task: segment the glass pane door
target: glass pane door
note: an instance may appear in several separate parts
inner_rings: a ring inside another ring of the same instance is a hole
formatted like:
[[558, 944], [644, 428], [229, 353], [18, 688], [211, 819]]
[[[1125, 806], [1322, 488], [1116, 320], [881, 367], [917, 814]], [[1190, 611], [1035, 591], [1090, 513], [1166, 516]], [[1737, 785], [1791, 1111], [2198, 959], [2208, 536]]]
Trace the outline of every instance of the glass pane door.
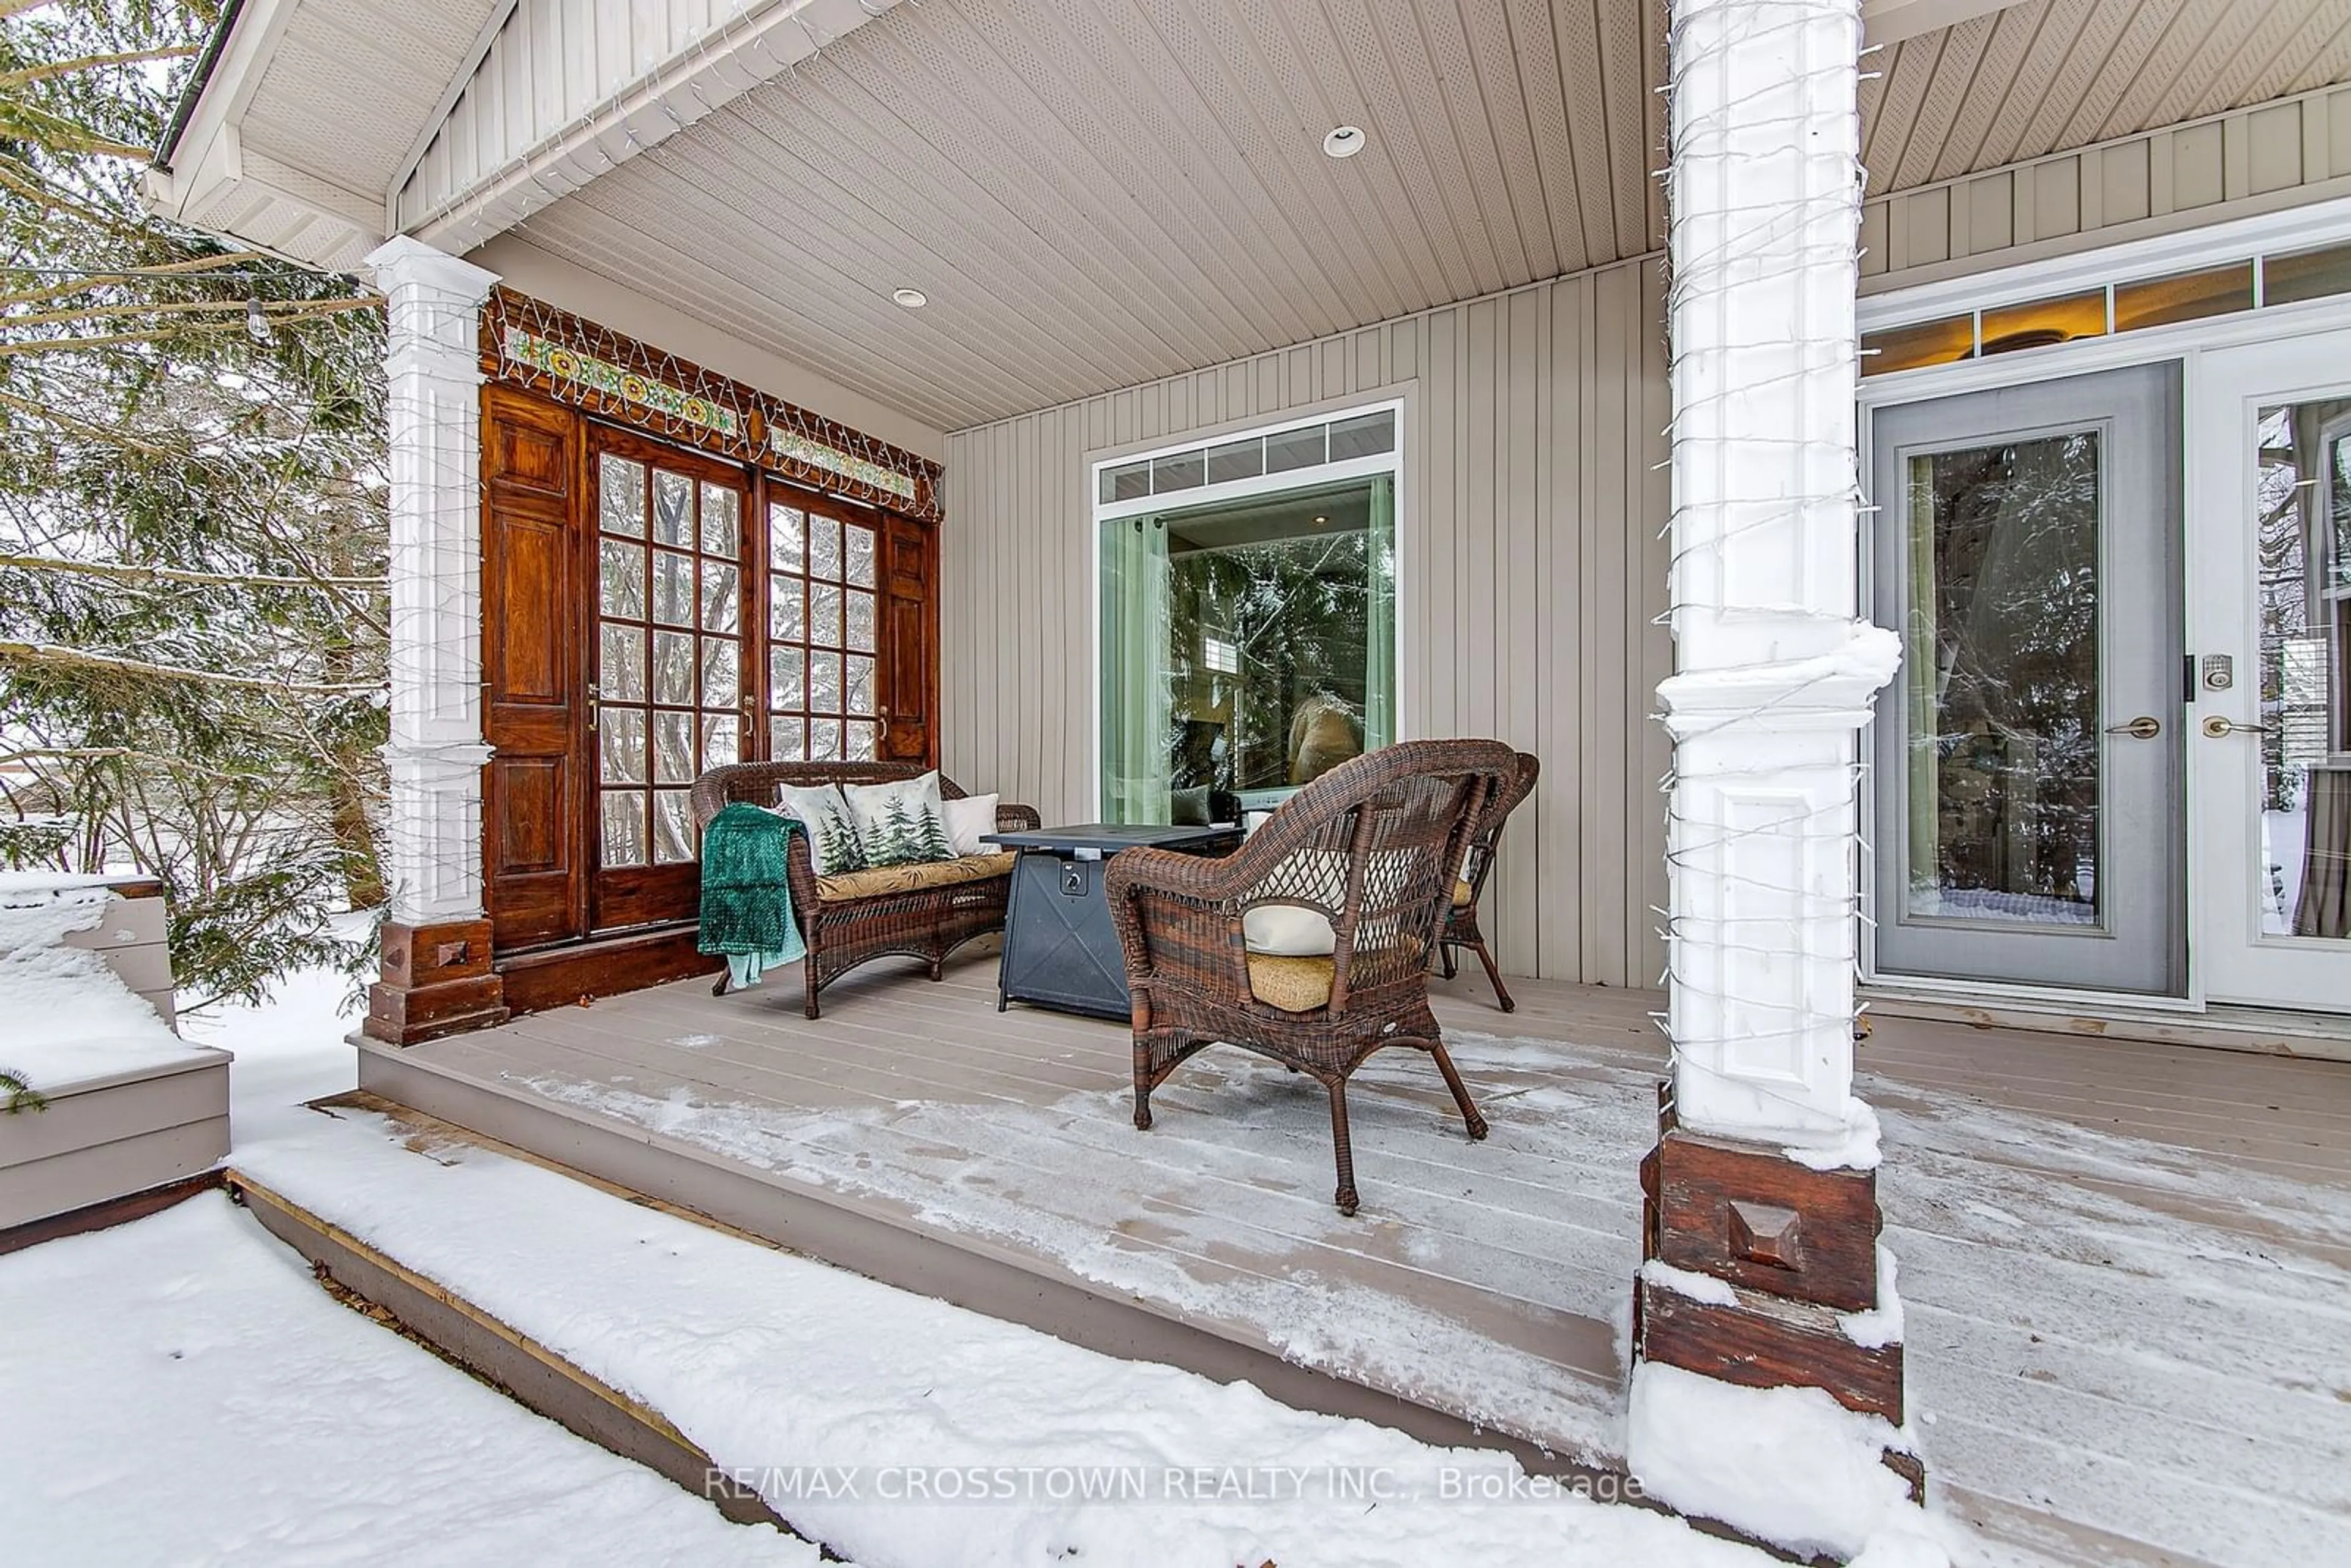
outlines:
[[2351, 1011], [2351, 334], [2335, 331], [2209, 352], [2199, 361], [2194, 431], [2205, 445], [2192, 523], [2195, 721], [2189, 742], [2196, 799], [2198, 975], [2208, 999], [2274, 1008]]
[[1876, 614], [1904, 638], [1904, 670], [1876, 716], [1874, 907], [1878, 975], [2169, 994], [2185, 987], [2179, 767], [2180, 693], [2177, 371], [2158, 366], [1882, 409], [1872, 419]]
[[663, 903], [674, 882], [689, 881], [697, 846], [687, 796], [701, 770], [741, 758], [743, 652], [742, 488], [678, 457], [634, 444], [598, 452], [595, 470], [598, 598], [592, 693], [598, 801], [594, 822], [598, 875], [593, 924], [604, 927], [692, 913]]
[[1909, 597], [1903, 633], [1910, 701], [1905, 705], [1908, 809], [1905, 913], [1911, 916], [1972, 922], [2095, 927], [2100, 917], [2101, 796], [2098, 565], [2101, 522], [2101, 433], [2095, 428], [1908, 456], [1906, 465]]
[[799, 498], [769, 500], [768, 520], [768, 695], [771, 757], [779, 760], [871, 760], [876, 757], [883, 707], [876, 668], [878, 558], [876, 528]]

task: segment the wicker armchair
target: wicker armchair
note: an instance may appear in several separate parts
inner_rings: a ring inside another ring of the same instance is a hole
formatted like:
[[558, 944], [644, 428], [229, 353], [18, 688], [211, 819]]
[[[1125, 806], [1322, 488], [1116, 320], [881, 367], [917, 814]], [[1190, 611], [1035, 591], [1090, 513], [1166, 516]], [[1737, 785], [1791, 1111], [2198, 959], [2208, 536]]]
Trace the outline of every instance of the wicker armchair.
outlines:
[[[1427, 967], [1469, 840], [1515, 768], [1515, 754], [1499, 741], [1452, 740], [1402, 743], [1337, 766], [1287, 801], [1231, 856], [1215, 860], [1138, 848], [1111, 860], [1103, 885], [1123, 947], [1133, 1008], [1134, 1124], [1151, 1127], [1150, 1094], [1183, 1061], [1214, 1040], [1236, 1044], [1312, 1076], [1329, 1092], [1341, 1213], [1358, 1209], [1345, 1098], [1346, 1080], [1374, 1051], [1395, 1045], [1430, 1052], [1475, 1141], [1488, 1132], [1445, 1049], [1427, 1001]], [[1331, 923], [1334, 944], [1330, 956], [1267, 956], [1246, 950], [1245, 916], [1272, 904], [1313, 910]]]
[[[802, 965], [806, 1017], [820, 1018], [819, 991], [834, 979], [872, 959], [896, 955], [925, 960], [932, 981], [942, 978], [944, 960], [956, 946], [1005, 926], [1013, 856], [1002, 856], [1003, 869], [987, 875], [914, 888], [891, 888], [849, 896], [827, 896], [827, 884], [837, 890], [852, 879], [816, 877], [806, 834], [790, 835], [786, 871], [795, 915], [808, 950]], [[704, 774], [694, 787], [690, 804], [697, 825], [705, 824], [731, 800], [772, 807], [779, 782], [803, 786], [876, 783], [914, 778], [927, 769], [918, 764], [881, 762], [768, 762], [724, 765]], [[997, 831], [1034, 830], [1041, 824], [1037, 811], [1024, 805], [998, 803]], [[942, 774], [940, 791], [946, 799], [963, 799], [966, 792]], [[715, 992], [723, 995], [726, 977], [721, 977]]]
[[1484, 887], [1494, 864], [1498, 844], [1508, 815], [1531, 794], [1540, 772], [1540, 759], [1529, 753], [1518, 753], [1515, 768], [1489, 804], [1470, 846], [1468, 861], [1458, 882], [1438, 940], [1443, 974], [1449, 980], [1458, 973], [1458, 953], [1464, 946], [1475, 952], [1482, 964], [1502, 1012], [1515, 1011], [1515, 1002], [1505, 987], [1479, 923], [1479, 909]]

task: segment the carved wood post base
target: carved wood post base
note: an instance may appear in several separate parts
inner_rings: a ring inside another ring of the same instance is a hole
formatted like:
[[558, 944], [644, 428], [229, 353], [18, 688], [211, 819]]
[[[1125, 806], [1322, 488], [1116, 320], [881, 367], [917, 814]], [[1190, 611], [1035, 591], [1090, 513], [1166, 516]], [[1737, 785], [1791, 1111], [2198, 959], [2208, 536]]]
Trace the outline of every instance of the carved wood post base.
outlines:
[[[1903, 1351], [1899, 1341], [1871, 1346], [1848, 1333], [1844, 1316], [1879, 1307], [1876, 1239], [1881, 1223], [1873, 1170], [1813, 1170], [1771, 1146], [1691, 1132], [1678, 1125], [1668, 1096], [1661, 1094], [1659, 1144], [1643, 1161], [1644, 1258], [1728, 1284], [1732, 1302], [1698, 1300], [1646, 1274], [1636, 1281], [1633, 1326], [1634, 1360], [1667, 1365], [1746, 1387], [1821, 1387], [1851, 1411], [1880, 1416], [1897, 1428], [1905, 1422]], [[1917, 1456], [1888, 1448], [1884, 1461], [1908, 1482], [1915, 1501], [1924, 1501], [1925, 1470]]]
[[361, 1031], [370, 1038], [401, 1046], [504, 1023], [510, 1015], [505, 1000], [503, 977], [491, 969], [491, 925], [486, 918], [424, 925], [385, 922], [381, 930], [381, 977], [370, 988], [369, 1009]]

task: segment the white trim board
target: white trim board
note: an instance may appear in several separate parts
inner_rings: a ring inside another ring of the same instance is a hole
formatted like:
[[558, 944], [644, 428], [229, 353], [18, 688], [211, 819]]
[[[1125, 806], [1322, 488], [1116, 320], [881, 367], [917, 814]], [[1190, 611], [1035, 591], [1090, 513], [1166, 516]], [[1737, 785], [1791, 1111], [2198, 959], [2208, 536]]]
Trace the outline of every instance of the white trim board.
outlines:
[[[1410, 508], [1406, 468], [1413, 386], [1408, 384], [1367, 397], [1341, 397], [1270, 420], [1241, 420], [1118, 447], [1088, 449], [1080, 467], [1089, 518], [1087, 604], [1090, 691], [1086, 719], [1089, 815], [1097, 821], [1103, 817], [1102, 737], [1102, 658], [1101, 614], [1102, 534], [1104, 522], [1208, 506], [1259, 495], [1273, 496], [1330, 483], [1387, 475], [1392, 477], [1393, 522], [1397, 543], [1393, 566], [1396, 643], [1395, 739], [1415, 734], [1401, 673], [1405, 666], [1408, 580], [1404, 543]], [[1101, 476], [1105, 469], [1219, 444], [1322, 424], [1385, 410], [1395, 416], [1395, 443], [1390, 452], [1171, 494], [1109, 503], [1101, 500]]]
[[1865, 334], [1985, 309], [2242, 261], [2262, 254], [2285, 254], [2351, 243], [2351, 194], [2283, 210], [2222, 221], [2189, 229], [1862, 296], [1856, 305], [1857, 329]]

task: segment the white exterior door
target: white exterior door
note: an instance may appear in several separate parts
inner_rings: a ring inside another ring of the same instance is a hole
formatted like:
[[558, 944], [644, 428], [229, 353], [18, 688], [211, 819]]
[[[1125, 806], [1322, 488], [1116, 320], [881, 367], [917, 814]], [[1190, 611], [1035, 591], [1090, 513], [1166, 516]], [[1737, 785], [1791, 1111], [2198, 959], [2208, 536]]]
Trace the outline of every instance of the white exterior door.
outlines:
[[2191, 382], [2189, 429], [2197, 446], [2189, 513], [2189, 636], [2195, 695], [2187, 728], [2196, 966], [2209, 1000], [2307, 1009], [2351, 1010], [2351, 695], [2346, 646], [2351, 643], [2351, 330], [2204, 352]]
[[2179, 997], [2187, 990], [2180, 820], [2179, 379], [2176, 364], [2133, 367], [1880, 408], [1872, 419], [1875, 618], [1904, 637], [1904, 669], [1879, 702], [1876, 728], [1875, 963], [1879, 975]]

